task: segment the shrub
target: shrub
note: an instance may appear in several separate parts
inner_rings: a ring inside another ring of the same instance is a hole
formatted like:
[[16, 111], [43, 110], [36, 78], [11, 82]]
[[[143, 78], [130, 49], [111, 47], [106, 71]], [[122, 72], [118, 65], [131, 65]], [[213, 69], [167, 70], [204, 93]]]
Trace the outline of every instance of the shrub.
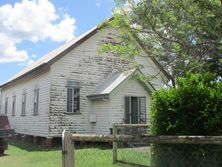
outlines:
[[[213, 74], [206, 73], [204, 74], [189, 74], [184, 78], [179, 78], [176, 83], [176, 87], [160, 90], [154, 93], [152, 98], [151, 113], [151, 132], [155, 135], [222, 135], [222, 83], [216, 80]], [[153, 158], [153, 166], [163, 167], [170, 166], [166, 162], [174, 162], [174, 165], [170, 165], [176, 167], [182, 167], [181, 163], [182, 161], [179, 157], [183, 157], [183, 161], [188, 161], [186, 157], [190, 160], [200, 162], [194, 166], [203, 166], [201, 165], [208, 166], [206, 161], [210, 159], [209, 155], [215, 158], [218, 163], [213, 166], [222, 166], [222, 160], [218, 157], [222, 157], [222, 147], [220, 152], [216, 152], [217, 155], [214, 155], [210, 149], [216, 146], [202, 145], [155, 145], [153, 149], [154, 153]], [[184, 163], [184, 167], [189, 166]], [[164, 163], [160, 162], [165, 161], [165, 166]]]

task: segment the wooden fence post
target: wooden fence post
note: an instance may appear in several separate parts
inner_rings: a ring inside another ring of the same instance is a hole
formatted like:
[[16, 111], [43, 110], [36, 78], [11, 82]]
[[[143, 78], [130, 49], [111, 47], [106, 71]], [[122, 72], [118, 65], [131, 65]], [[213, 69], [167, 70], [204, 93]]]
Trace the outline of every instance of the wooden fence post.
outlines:
[[[117, 163], [117, 142], [113, 142], [113, 164]], [[114, 123], [113, 126], [113, 131], [112, 129], [113, 135], [117, 135], [117, 127]]]
[[71, 134], [65, 130], [64, 130], [62, 134], [62, 163], [63, 167], [74, 167], [75, 163], [74, 165], [74, 143], [73, 143], [71, 138]]

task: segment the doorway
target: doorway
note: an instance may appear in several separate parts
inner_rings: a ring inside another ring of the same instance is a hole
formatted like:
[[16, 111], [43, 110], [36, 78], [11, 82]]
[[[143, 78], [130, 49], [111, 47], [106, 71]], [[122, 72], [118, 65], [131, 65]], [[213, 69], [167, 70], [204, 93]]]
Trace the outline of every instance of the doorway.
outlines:
[[140, 114], [139, 109], [139, 97], [131, 97], [131, 112], [130, 116], [131, 122], [129, 123], [134, 124], [139, 124], [140, 123], [139, 116], [139, 112]]
[[125, 123], [128, 124], [145, 124], [146, 122], [146, 97], [128, 96], [126, 97], [125, 98]]

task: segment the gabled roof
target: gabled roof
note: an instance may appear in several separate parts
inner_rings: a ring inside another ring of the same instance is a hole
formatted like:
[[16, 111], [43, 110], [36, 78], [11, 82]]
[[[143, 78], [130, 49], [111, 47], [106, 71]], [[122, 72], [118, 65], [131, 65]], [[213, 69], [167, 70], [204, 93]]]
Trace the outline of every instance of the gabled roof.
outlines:
[[[92, 91], [87, 97], [91, 99], [105, 98], [109, 98], [108, 97], [112, 92], [113, 91], [126, 80], [131, 77], [138, 74], [139, 72], [141, 75], [141, 71], [137, 69], [133, 69], [131, 70], [130, 70], [122, 72], [115, 72], [111, 74], [108, 78]], [[153, 92], [154, 90], [153, 86], [149, 83], [148, 84], [142, 83], [140, 80], [140, 82], [145, 88], [148, 92], [149, 93]]]
[[[36, 61], [20, 72], [1, 85], [0, 84], [0, 88], [7, 85], [16, 80], [21, 78], [34, 71], [45, 66], [50, 66], [50, 65], [61, 57], [63, 56], [74, 48], [76, 47], [92, 36], [97, 33], [97, 31], [101, 28], [97, 27], [95, 27], [73, 39], [64, 44], [45, 55]], [[166, 77], [166, 78], [170, 80], [171, 78], [171, 77], [164, 69], [155, 58], [152, 57], [151, 59], [154, 63]], [[111, 18], [107, 20], [111, 20], [114, 18]]]
[[38, 68], [42, 66], [50, 63], [54, 60], [58, 58], [65, 52], [77, 46], [90, 37], [96, 33], [98, 29], [99, 28], [95, 27], [73, 39], [64, 44], [45, 55], [30, 65], [15, 75], [7, 81], [0, 86], [1, 87], [21, 77]]

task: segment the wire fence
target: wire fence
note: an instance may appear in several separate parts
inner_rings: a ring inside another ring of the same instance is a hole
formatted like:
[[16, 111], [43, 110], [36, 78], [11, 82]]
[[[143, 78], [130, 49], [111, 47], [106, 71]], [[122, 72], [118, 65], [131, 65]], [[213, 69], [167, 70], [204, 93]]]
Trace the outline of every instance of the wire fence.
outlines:
[[[130, 142], [126, 141], [122, 142], [114, 142], [113, 145], [113, 163], [117, 163], [118, 162], [126, 165], [137, 166], [146, 166], [146, 167], [150, 166], [150, 159], [151, 155], [150, 144], [142, 141]], [[146, 124], [114, 124], [113, 127], [113, 135], [128, 135], [140, 137], [142, 135], [147, 135], [149, 126]]]
[[75, 143], [75, 163], [75, 167], [109, 167], [113, 166], [112, 161], [112, 148], [109, 144], [103, 143], [84, 143], [79, 144]]
[[213, 144], [157, 144], [152, 146], [152, 153], [151, 157], [152, 157], [151, 161], [152, 167], [221, 167], [222, 165], [222, 145]]
[[150, 150], [147, 150], [147, 148], [134, 148], [126, 146], [122, 147], [118, 149], [118, 161], [114, 164], [113, 165], [112, 152], [112, 148], [113, 147], [108, 144], [102, 143], [93, 143], [83, 144], [75, 143], [75, 156], [74, 154], [75, 162], [75, 167], [120, 167], [145, 166], [149, 166], [150, 162]]
[[[129, 167], [203, 167], [222, 167], [222, 136], [152, 136], [142, 133], [134, 133], [140, 131], [139, 128], [133, 127], [134, 131], [132, 134], [126, 129], [131, 127], [122, 127], [113, 128], [113, 135], [103, 135], [71, 134], [67, 133], [63, 141], [63, 167]], [[75, 141], [75, 147], [73, 147], [73, 143], [71, 141]]]
[[119, 163], [121, 167], [122, 163], [123, 164], [126, 166], [136, 166], [149, 167], [151, 164], [151, 147], [146, 143], [140, 144], [142, 143], [132, 143], [134, 142], [128, 143], [122, 142], [118, 144], [117, 159], [117, 163]]

